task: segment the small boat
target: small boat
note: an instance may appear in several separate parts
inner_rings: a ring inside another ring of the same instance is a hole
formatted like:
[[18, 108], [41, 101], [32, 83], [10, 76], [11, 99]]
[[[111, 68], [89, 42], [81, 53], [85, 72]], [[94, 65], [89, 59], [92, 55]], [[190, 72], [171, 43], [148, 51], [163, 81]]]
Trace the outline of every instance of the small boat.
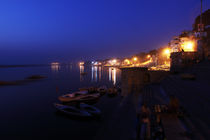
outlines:
[[80, 91], [84, 91], [85, 90], [89, 92], [87, 93], [94, 93], [98, 92], [96, 87], [86, 87], [82, 88], [79, 88]]
[[117, 88], [113, 87], [114, 88], [109, 88], [108, 91], [108, 96], [113, 97], [117, 95], [118, 93], [118, 92]]
[[100, 97], [100, 94], [98, 93], [94, 93], [96, 94], [80, 94], [77, 96], [73, 96], [73, 98], [71, 94], [66, 94], [58, 97], [59, 100], [64, 103], [67, 102], [87, 102], [91, 101], [96, 100]]
[[83, 96], [77, 100], [76, 101], [76, 102], [85, 103], [93, 104], [97, 102], [100, 96], [100, 93], [97, 93], [93, 94], [88, 94], [87, 96]]
[[70, 116], [83, 117], [92, 117], [92, 115], [86, 111], [84, 110], [79, 109], [73, 106], [68, 106], [60, 104], [54, 104], [56, 109], [61, 112], [65, 114]]
[[101, 111], [97, 108], [91, 105], [85, 104], [86, 103], [81, 103], [80, 105], [80, 109], [84, 110], [91, 114], [91, 115], [98, 116], [101, 114]]
[[104, 94], [107, 92], [107, 87], [105, 86], [100, 87], [98, 88], [98, 92], [103, 95]]
[[89, 93], [97, 93], [98, 92], [96, 87], [90, 87], [88, 90]]
[[66, 98], [70, 98], [74, 99], [72, 98], [77, 97], [83, 95], [88, 94], [88, 91], [87, 91], [83, 90], [85, 91], [80, 91], [76, 92], [63, 95], [59, 97], [59, 100], [65, 100]]
[[88, 91], [89, 88], [85, 87], [81, 88], [79, 88], [79, 91]]

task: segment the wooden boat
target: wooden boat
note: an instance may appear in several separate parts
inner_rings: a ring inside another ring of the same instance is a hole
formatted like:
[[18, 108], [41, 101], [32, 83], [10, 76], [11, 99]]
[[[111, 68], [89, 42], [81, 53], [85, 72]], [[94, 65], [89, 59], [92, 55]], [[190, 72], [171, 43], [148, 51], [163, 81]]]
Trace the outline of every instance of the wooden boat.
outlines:
[[68, 106], [60, 104], [54, 104], [55, 108], [59, 111], [65, 114], [70, 116], [83, 117], [92, 117], [92, 115], [86, 111], [84, 110], [79, 109], [73, 106]]
[[97, 102], [100, 96], [100, 93], [97, 93], [93, 94], [88, 94], [87, 96], [83, 96], [77, 100], [75, 101], [77, 102], [84, 103], [93, 104]]
[[76, 92], [63, 95], [59, 97], [59, 100], [65, 100], [67, 98], [72, 98], [77, 97], [83, 95], [88, 94], [88, 91], [87, 91], [83, 90], [85, 91], [80, 91]]
[[87, 93], [97, 93], [98, 92], [96, 87], [86, 87], [82, 88], [79, 88], [80, 91], [84, 91], [85, 90], [89, 92]]
[[104, 94], [106, 93], [108, 89], [107, 88], [106, 86], [103, 86], [98, 88], [98, 92], [103, 95]]
[[117, 95], [118, 94], [118, 90], [114, 87], [113, 88], [109, 88], [108, 91], [108, 96], [113, 97]]
[[89, 88], [85, 87], [81, 88], [79, 88], [79, 91], [88, 91]]
[[82, 103], [80, 105], [80, 109], [84, 110], [85, 111], [86, 111], [92, 115], [97, 116], [99, 116], [101, 113], [101, 111], [97, 108], [91, 105], [86, 104]]
[[60, 101], [65, 103], [66, 102], [86, 102], [96, 100], [99, 98], [100, 94], [98, 93], [94, 93], [96, 94], [80, 94], [72, 97], [72, 94], [66, 94], [58, 97], [58, 98]]

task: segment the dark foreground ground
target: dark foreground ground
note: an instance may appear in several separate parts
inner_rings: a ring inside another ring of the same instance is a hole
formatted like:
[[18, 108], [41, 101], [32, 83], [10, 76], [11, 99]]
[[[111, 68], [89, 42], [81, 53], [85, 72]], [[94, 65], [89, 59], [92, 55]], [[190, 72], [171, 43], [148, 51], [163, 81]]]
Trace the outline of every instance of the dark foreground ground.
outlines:
[[206, 140], [210, 139], [210, 72], [210, 62], [206, 61], [207, 62], [202, 62], [184, 71], [184, 73], [189, 73], [195, 75], [195, 79], [193, 80], [187, 79], [183, 79], [181, 74], [170, 75], [157, 84], [152, 84], [147, 86], [143, 89], [142, 98], [145, 102], [146, 101], [152, 105], [157, 104], [169, 104], [169, 98], [172, 94], [177, 97], [180, 103], [180, 106], [185, 109], [185, 114], [183, 120], [178, 119], [174, 117], [174, 118], [165, 117], [166, 122], [165, 127], [168, 129], [164, 130], [168, 133], [167, 139], [185, 139]]
[[[141, 93], [137, 93], [137, 96], [130, 94], [122, 103], [116, 110], [112, 117], [106, 122], [104, 122], [103, 126], [97, 131], [95, 139], [101, 140], [110, 139], [110, 140], [119, 139], [126, 140], [131, 139], [135, 139], [136, 134], [135, 130], [136, 116], [136, 110], [142, 102], [147, 102], [150, 107], [151, 107], [157, 104], [168, 104], [170, 99], [171, 94], [178, 98], [181, 108], [183, 108], [184, 116], [180, 118], [175, 115], [161, 115], [162, 119], [165, 130], [166, 139], [175, 140], [190, 140], [188, 139], [197, 140], [206, 140], [210, 139], [210, 72], [210, 62], [206, 61], [207, 62], [202, 62], [192, 67], [193, 68], [186, 69], [184, 73], [192, 74], [196, 76], [194, 80], [187, 79], [183, 79], [181, 74], [169, 75], [159, 83], [156, 83], [145, 86]], [[138, 103], [135, 103], [133, 98], [138, 98]]]
[[186, 110], [189, 116], [187, 125], [189, 130], [190, 130], [193, 135], [193, 139], [210, 139], [210, 72], [210, 62], [208, 61], [204, 61], [206, 62], [202, 62], [187, 70], [184, 72], [194, 74], [196, 79], [194, 80], [183, 80], [180, 75], [173, 75], [169, 76], [163, 80], [157, 88], [159, 88], [160, 93], [164, 93], [164, 92], [168, 95], [174, 95], [179, 99], [180, 103]]

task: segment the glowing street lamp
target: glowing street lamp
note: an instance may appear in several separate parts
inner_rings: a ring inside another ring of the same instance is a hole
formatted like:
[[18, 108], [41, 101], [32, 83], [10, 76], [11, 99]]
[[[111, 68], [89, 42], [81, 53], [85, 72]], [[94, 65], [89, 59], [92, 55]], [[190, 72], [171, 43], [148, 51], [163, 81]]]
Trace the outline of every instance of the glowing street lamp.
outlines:
[[147, 57], [148, 58], [150, 58], [152, 56], [148, 54]]
[[112, 65], [116, 65], [117, 61], [116, 59], [113, 59], [108, 62]]
[[123, 61], [127, 64], [130, 64], [130, 61], [127, 59], [126, 59]]
[[195, 43], [192, 41], [186, 41], [188, 42], [184, 42], [182, 45], [182, 49], [186, 52], [191, 52], [195, 51]]
[[169, 48], [165, 48], [167, 49], [164, 49], [163, 53], [168, 59], [170, 56], [171, 50]]
[[138, 59], [137, 57], [133, 57], [133, 63], [135, 67]]
[[113, 63], [115, 64], [117, 61], [116, 59], [113, 59], [112, 62]]
[[79, 65], [84, 65], [84, 62], [80, 62]]
[[169, 49], [165, 49], [164, 51], [164, 55], [165, 53], [166, 55], [170, 54], [170, 50]]
[[136, 57], [134, 57], [133, 60], [136, 61], [139, 59]]

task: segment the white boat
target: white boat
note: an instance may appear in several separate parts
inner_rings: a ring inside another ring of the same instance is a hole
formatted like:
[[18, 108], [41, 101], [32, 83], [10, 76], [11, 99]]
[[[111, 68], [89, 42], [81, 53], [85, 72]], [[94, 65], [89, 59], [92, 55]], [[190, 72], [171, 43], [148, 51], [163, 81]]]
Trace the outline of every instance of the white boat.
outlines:
[[60, 104], [54, 104], [55, 108], [59, 111], [65, 114], [70, 116], [83, 117], [92, 117], [92, 115], [83, 109], [79, 109], [73, 106], [68, 106]]
[[80, 109], [84, 110], [85, 111], [86, 111], [92, 115], [97, 116], [99, 116], [101, 113], [101, 111], [97, 108], [91, 105], [85, 104], [86, 103], [81, 103], [80, 105]]

